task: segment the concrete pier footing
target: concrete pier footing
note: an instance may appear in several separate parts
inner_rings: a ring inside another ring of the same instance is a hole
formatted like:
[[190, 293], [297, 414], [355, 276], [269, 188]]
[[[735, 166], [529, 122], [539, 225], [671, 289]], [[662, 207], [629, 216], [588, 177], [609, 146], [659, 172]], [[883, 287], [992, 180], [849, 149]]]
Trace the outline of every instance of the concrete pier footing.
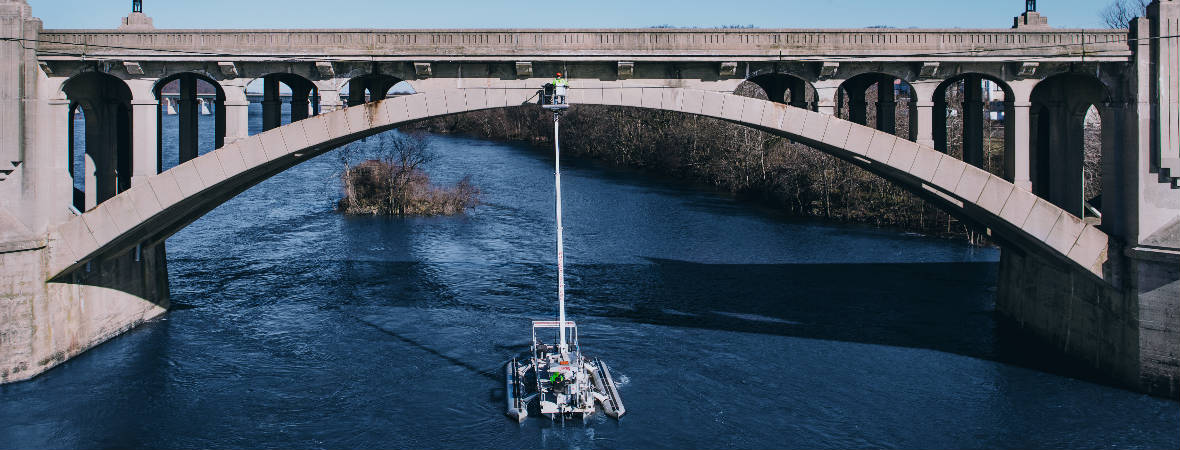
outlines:
[[131, 329], [166, 312], [169, 306], [169, 294], [164, 244], [137, 249], [120, 256], [90, 263], [87, 267], [70, 275], [66, 280], [46, 281], [51, 243], [43, 241], [27, 241], [22, 245], [10, 245], [0, 250], [0, 383], [25, 380], [43, 372], [107, 340]]
[[997, 311], [1003, 320], [1014, 325], [1027, 336], [1078, 367], [1091, 371], [1093, 376], [1125, 387], [1163, 397], [1180, 398], [1180, 293], [1180, 260], [1162, 257], [1132, 258], [1129, 270], [1136, 278], [1123, 289], [1118, 289], [1086, 272], [1050, 261], [1038, 255], [1005, 249], [1001, 257], [996, 304]]

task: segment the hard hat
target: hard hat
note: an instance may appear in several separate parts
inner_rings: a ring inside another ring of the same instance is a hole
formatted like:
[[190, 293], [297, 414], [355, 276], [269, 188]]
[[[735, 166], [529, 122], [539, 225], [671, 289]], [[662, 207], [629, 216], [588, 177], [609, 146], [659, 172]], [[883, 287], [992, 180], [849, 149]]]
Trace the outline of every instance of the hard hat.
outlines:
[[556, 76], [562, 76], [562, 75], [559, 71], [558, 73], [557, 71]]

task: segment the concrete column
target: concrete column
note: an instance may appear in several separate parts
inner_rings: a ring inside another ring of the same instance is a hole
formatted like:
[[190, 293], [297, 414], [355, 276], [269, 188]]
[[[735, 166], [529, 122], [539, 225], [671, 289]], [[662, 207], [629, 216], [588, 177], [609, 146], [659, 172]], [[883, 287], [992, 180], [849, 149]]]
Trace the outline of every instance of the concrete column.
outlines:
[[282, 103], [280, 94], [279, 81], [273, 78], [264, 78], [264, 98], [262, 102], [263, 122], [263, 131], [269, 130], [281, 126], [281, 109]]
[[66, 97], [48, 99], [42, 119], [44, 127], [42, 137], [45, 146], [38, 151], [45, 152], [46, 157], [52, 159], [52, 170], [59, 175], [48, 178], [54, 181], [53, 188], [47, 196], [51, 205], [46, 205], [48, 211], [61, 211], [73, 203], [72, 170], [71, 149], [72, 117], [70, 113], [70, 102]]
[[319, 99], [318, 104], [318, 113], [323, 113], [333, 111], [339, 109], [343, 106], [340, 95], [340, 86], [336, 80], [323, 80], [314, 82]]
[[227, 122], [227, 118], [225, 114], [225, 99], [218, 99], [213, 102], [214, 106], [215, 132], [215, 143], [214, 147], [215, 149], [223, 147], [225, 145], [225, 141]]
[[1057, 204], [1068, 212], [1079, 217], [1085, 217], [1084, 204], [1084, 178], [1083, 171], [1085, 147], [1085, 124], [1086, 110], [1077, 111], [1070, 109], [1062, 109], [1061, 116], [1066, 122], [1059, 124], [1063, 133], [1062, 140], [1064, 144], [1055, 158], [1055, 165], [1053, 176], [1056, 186], [1059, 190], [1058, 195], [1053, 196]]
[[838, 105], [837, 100], [841, 95], [840, 88], [846, 80], [838, 78], [829, 78], [816, 81], [814, 85], [816, 92], [816, 110], [822, 113], [832, 115], [836, 115]]
[[864, 86], [850, 86], [845, 89], [849, 98], [849, 115], [848, 120], [861, 125], [867, 125], [867, 106], [866, 95]]
[[131, 106], [132, 110], [132, 159], [133, 163], [131, 185], [135, 186], [143, 182], [149, 177], [156, 174], [159, 166], [158, 135], [159, 102], [155, 96], [153, 90], [156, 80], [151, 79], [126, 80], [132, 94]]
[[1016, 141], [1015, 134], [1016, 130], [1015, 119], [1015, 103], [1011, 99], [1006, 97], [1004, 103], [1004, 115], [1003, 120], [1004, 126], [1003, 175], [1007, 181], [1014, 182], [1015, 164], [1015, 147]]
[[[92, 154], [87, 147], [87, 152], [83, 155], [84, 163], [84, 206], [83, 211], [87, 211], [94, 208], [98, 203], [98, 189], [97, 191], [98, 167]], [[86, 133], [89, 141], [90, 133]]]
[[130, 188], [133, 170], [132, 125], [132, 112], [130, 103], [116, 106], [116, 115], [115, 120], [117, 125], [115, 129], [116, 149], [116, 195]]
[[291, 122], [294, 122], [305, 119], [309, 116], [310, 103], [309, 102], [310, 90], [297, 89], [299, 90], [293, 90], [291, 102]]
[[30, 52], [19, 39], [25, 39], [30, 32], [36, 37], [36, 30], [30, 29], [31, 10], [27, 4], [8, 2], [2, 2], [0, 6], [0, 36], [11, 40], [0, 41], [0, 163], [10, 165], [11, 161], [25, 161], [25, 122], [22, 118], [24, 111], [24, 100], [33, 93], [30, 88], [36, 85], [26, 77], [31, 65], [34, 69], [37, 65], [35, 53], [29, 60]]
[[[935, 113], [935, 103], [933, 99], [936, 94], [940, 80], [921, 80], [911, 83], [916, 101], [911, 109], [911, 127], [914, 131], [914, 140], [921, 145], [929, 147], [935, 147], [934, 135]], [[945, 130], [945, 113], [943, 119], [943, 125]]]
[[238, 79], [224, 80], [218, 82], [225, 96], [225, 101], [219, 106], [224, 110], [225, 130], [224, 144], [229, 144], [249, 136], [249, 102], [246, 95], [246, 88], [247, 80]]
[[85, 193], [87, 210], [112, 197], [117, 193], [116, 166], [117, 162], [118, 136], [116, 130], [119, 126], [115, 104], [106, 102], [93, 104], [84, 110], [86, 125], [86, 140], [85, 169], [86, 174]]
[[876, 107], [877, 115], [877, 129], [879, 130], [897, 135], [896, 118], [896, 99], [894, 89], [893, 78], [886, 78], [882, 77], [877, 83], [878, 89], [878, 99]]
[[1033, 186], [1031, 178], [1031, 150], [1035, 137], [1032, 133], [1033, 121], [1030, 108], [1030, 97], [1035, 81], [1027, 81], [1023, 83], [1015, 82], [1010, 83], [1013, 93], [1012, 97], [1005, 100], [1011, 103], [1011, 108], [1006, 110], [1006, 114], [1012, 117], [1006, 117], [1006, 132], [1011, 129], [1007, 144], [1008, 148], [1005, 154], [1006, 178], [1017, 186], [1032, 192]]
[[980, 168], [984, 167], [984, 156], [983, 140], [984, 118], [983, 113], [984, 103], [982, 95], [982, 78], [976, 75], [969, 75], [964, 79], [963, 124], [962, 136], [963, 142], [963, 158], [964, 162]]
[[919, 100], [913, 110], [911, 121], [911, 128], [916, 127], [916, 132], [915, 139], [918, 144], [929, 147], [934, 147], [933, 130], [934, 117], [933, 113], [934, 107], [934, 102]]
[[945, 95], [945, 90], [938, 93], [933, 100], [931, 130], [932, 128], [932, 139], [934, 144], [934, 148], [940, 152], [947, 153], [948, 149], [948, 129], [947, 118], [948, 110]]
[[178, 102], [179, 108], [178, 112], [179, 132], [178, 142], [179, 154], [179, 163], [183, 163], [198, 157], [199, 117], [199, 106], [197, 100], [197, 77], [185, 75], [179, 79], [180, 87], [180, 97]]
[[363, 79], [355, 79], [349, 81], [349, 87], [348, 106], [356, 106], [365, 103], [366, 99], [367, 81]]

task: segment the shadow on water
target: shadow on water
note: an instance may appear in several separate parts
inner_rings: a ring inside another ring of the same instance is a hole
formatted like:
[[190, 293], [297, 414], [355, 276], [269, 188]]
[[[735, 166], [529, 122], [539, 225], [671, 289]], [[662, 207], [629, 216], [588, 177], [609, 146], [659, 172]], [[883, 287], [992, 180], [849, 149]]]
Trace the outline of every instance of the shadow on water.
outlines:
[[1113, 381], [1083, 363], [1061, 356], [1059, 350], [1035, 343], [1037, 339], [997, 316], [995, 308], [995, 287], [998, 264], [987, 262], [851, 264], [707, 264], [646, 257], [653, 265], [626, 270], [608, 266], [581, 267], [584, 278], [614, 277], [611, 286], [630, 286], [633, 292], [597, 292], [592, 289], [571, 289], [571, 296], [583, 298], [591, 314], [671, 327], [707, 329], [932, 350], [998, 362], [1074, 378], [1109, 384]]
[[[998, 321], [995, 312], [996, 262], [824, 264], [709, 264], [645, 257], [650, 264], [593, 264], [569, 266], [569, 313], [575, 317], [595, 317], [676, 328], [693, 328], [932, 350], [1020, 366], [1072, 377], [1095, 380], [1084, 368], [1045, 356], [1050, 351], [1029, 345], [1028, 337]], [[482, 278], [470, 289], [446, 288], [422, 262], [360, 261], [350, 260], [343, 262], [343, 284], [351, 286], [353, 292], [345, 295], [345, 303], [357, 306], [379, 304], [486, 311], [529, 317], [549, 310], [555, 275], [548, 265], [523, 263], [485, 267], [479, 264], [451, 263], [452, 269]], [[497, 375], [450, 357], [377, 324], [357, 319], [392, 337], [493, 379]], [[398, 299], [366, 294], [396, 291]]]
[[383, 327], [368, 321], [354, 317], [357, 321], [366, 325], [376, 330], [401, 342], [433, 355], [452, 364], [466, 369], [471, 373], [475, 373], [497, 382], [502, 382], [498, 370], [488, 370], [475, 367], [460, 359], [446, 355], [435, 349]]

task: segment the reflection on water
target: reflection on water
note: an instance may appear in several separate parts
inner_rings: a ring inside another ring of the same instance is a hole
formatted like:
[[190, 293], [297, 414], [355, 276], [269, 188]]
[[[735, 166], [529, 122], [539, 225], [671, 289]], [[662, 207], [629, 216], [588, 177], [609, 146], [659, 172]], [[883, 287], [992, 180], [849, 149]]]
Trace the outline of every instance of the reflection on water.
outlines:
[[930, 238], [867, 228], [787, 221], [724, 197], [574, 160], [565, 175], [570, 315], [579, 322], [584, 352], [611, 361], [629, 412], [620, 423], [599, 415], [586, 424], [556, 424], [533, 418], [519, 425], [503, 416], [502, 363], [528, 345], [529, 320], [554, 313], [551, 161], [546, 153], [514, 145], [437, 136], [440, 159], [430, 170], [437, 182], [452, 182], [470, 173], [488, 202], [465, 217], [400, 219], [340, 216], [331, 210], [338, 191], [336, 154], [319, 157], [266, 181], [212, 212], [167, 241], [173, 302], [186, 306], [95, 349], [30, 382], [0, 387], [0, 447], [361, 447], [519, 448], [1018, 447], [1177, 447], [1180, 406], [1172, 402], [1007, 364], [1020, 356], [998, 342], [993, 315], [997, 252]]

